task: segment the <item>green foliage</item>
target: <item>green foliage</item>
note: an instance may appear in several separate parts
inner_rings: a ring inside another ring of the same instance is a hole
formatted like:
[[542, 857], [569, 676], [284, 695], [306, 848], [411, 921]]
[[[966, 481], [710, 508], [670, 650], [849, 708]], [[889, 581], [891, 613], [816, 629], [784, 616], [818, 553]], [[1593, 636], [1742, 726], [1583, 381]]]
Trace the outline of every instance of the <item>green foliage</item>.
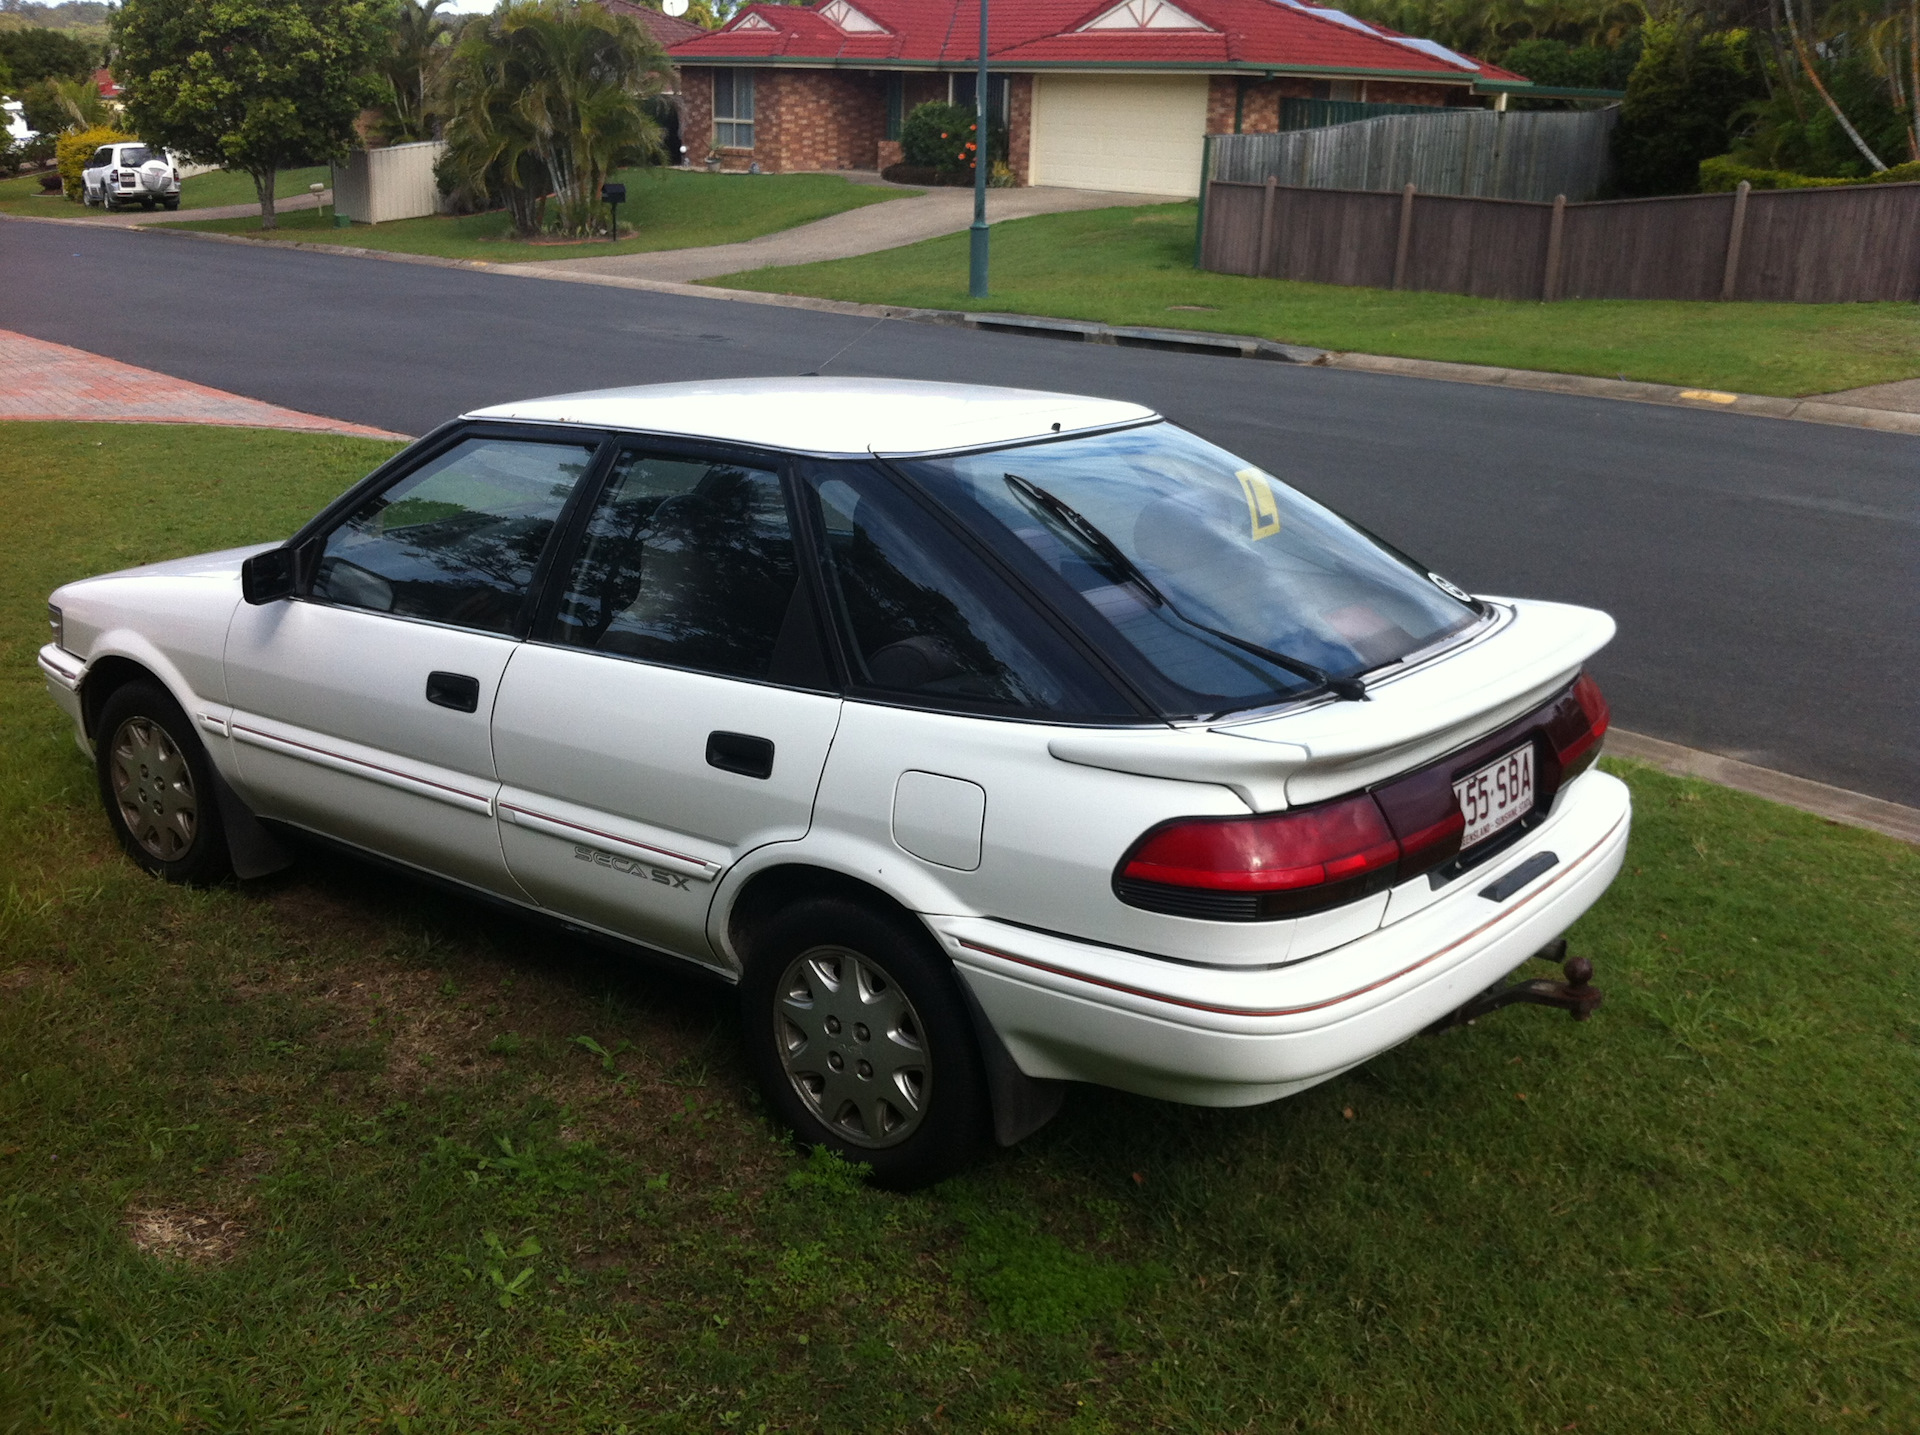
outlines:
[[1817, 176], [1745, 164], [1729, 154], [1702, 160], [1699, 169], [1699, 191], [1706, 193], [1734, 191], [1743, 180], [1756, 190], [1773, 190], [1881, 183], [1901, 183], [1920, 182], [1920, 161], [1909, 161], [1863, 177]]
[[381, 50], [386, 13], [382, 0], [125, 0], [112, 22], [127, 116], [146, 140], [198, 161], [244, 170], [254, 178], [266, 229], [274, 227], [275, 171], [342, 157], [354, 137], [354, 122], [361, 108], [379, 97], [369, 71]]
[[567, 0], [506, 0], [491, 16], [474, 18], [462, 30], [445, 71], [446, 137], [454, 157], [443, 176], [507, 207], [517, 236], [538, 234], [548, 220], [546, 195], [553, 193], [553, 230], [562, 235], [582, 238], [605, 229], [608, 211], [599, 198], [600, 186], [621, 166], [658, 163], [663, 156], [662, 132], [646, 103], [663, 90], [670, 72], [663, 51], [635, 21], [591, 3], [574, 4]]
[[943, 102], [929, 101], [914, 108], [902, 122], [900, 142], [904, 161], [909, 165], [932, 168], [944, 174], [971, 173], [976, 117], [974, 110]]
[[[1507, 54], [1524, 42], [1543, 39], [1561, 41], [1572, 47], [1617, 48], [1638, 30], [1647, 13], [1636, 0], [1560, 0], [1552, 5], [1533, 0], [1352, 0], [1340, 7], [1362, 18], [1376, 21], [1408, 34], [1435, 39], [1452, 48], [1508, 65]], [[1509, 65], [1529, 77], [1547, 83], [1523, 68]]]
[[1701, 160], [1726, 152], [1740, 111], [1762, 93], [1761, 80], [1751, 60], [1749, 37], [1745, 31], [1707, 31], [1692, 20], [1652, 22], [1645, 27], [1643, 52], [1629, 79], [1621, 119], [1613, 137], [1617, 183], [1629, 195], [1692, 193], [1697, 185]]
[[1510, 48], [1498, 63], [1544, 86], [1598, 89], [1623, 89], [1642, 49], [1638, 30], [1622, 43], [1609, 48], [1590, 44], [1573, 46], [1562, 40], [1547, 38], [1527, 39]]
[[88, 80], [101, 61], [100, 48], [54, 29], [31, 28], [0, 31], [0, 67], [9, 72], [11, 86], [25, 87], [48, 78]]
[[[1813, 176], [1862, 178], [1875, 173], [1826, 105], [1815, 95], [1795, 66], [1767, 99], [1753, 106], [1749, 125], [1733, 150], [1739, 158], [1760, 168], [1790, 171]], [[1895, 108], [1887, 90], [1863, 54], [1842, 52], [1834, 56], [1815, 55], [1816, 69], [1834, 99], [1882, 161], [1889, 165], [1915, 157], [1908, 140], [1905, 114]]]
[[379, 65], [379, 74], [386, 91], [382, 107], [381, 135], [390, 143], [414, 142], [432, 138], [439, 67], [448, 53], [455, 24], [439, 12], [451, 0], [399, 0], [391, 21], [388, 52]]
[[91, 79], [76, 80], [54, 77], [38, 81], [22, 94], [23, 115], [29, 127], [44, 135], [56, 135], [68, 131], [112, 124], [116, 118], [114, 110], [102, 97]]
[[105, 126], [96, 126], [62, 135], [56, 146], [56, 161], [66, 199], [78, 202], [82, 197], [82, 172], [91, 156], [100, 146], [129, 141], [136, 137]]

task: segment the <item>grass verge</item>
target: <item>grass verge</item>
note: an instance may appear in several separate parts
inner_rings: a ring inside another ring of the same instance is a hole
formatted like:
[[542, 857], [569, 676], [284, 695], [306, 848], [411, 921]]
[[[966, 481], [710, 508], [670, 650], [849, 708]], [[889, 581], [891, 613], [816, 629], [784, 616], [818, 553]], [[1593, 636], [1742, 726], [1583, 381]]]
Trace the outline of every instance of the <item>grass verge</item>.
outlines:
[[1689, 303], [1662, 301], [1568, 301], [1548, 304], [1298, 283], [1205, 273], [1193, 269], [1194, 204], [1050, 214], [995, 225], [992, 232], [992, 295], [983, 301], [967, 296], [967, 238], [963, 233], [852, 259], [753, 271], [702, 281], [719, 286], [931, 308], [988, 310], [1246, 334], [1329, 349], [1718, 388], [1769, 396], [1823, 393], [1920, 375], [1920, 308], [1910, 304]]
[[279, 230], [262, 235], [257, 218], [183, 222], [175, 227], [342, 244], [383, 250], [503, 263], [599, 257], [740, 242], [859, 207], [914, 195], [921, 191], [858, 184], [830, 174], [741, 175], [660, 169], [627, 171], [616, 177], [626, 183], [630, 202], [621, 208], [622, 238], [617, 243], [533, 244], [511, 240], [504, 212], [459, 217], [439, 216], [335, 229], [331, 212], [301, 211], [278, 216]]
[[282, 534], [392, 449], [365, 439], [155, 425], [136, 447], [97, 425], [8, 424], [0, 457], [11, 516], [0, 543], [0, 1431], [997, 1430], [1691, 1431], [1916, 1428], [1920, 1323], [1920, 975], [1920, 852], [1753, 799], [1629, 765], [1638, 813], [1627, 873], [1573, 934], [1609, 995], [1591, 1024], [1524, 1008], [1399, 1050], [1289, 1102], [1209, 1112], [1083, 1089], [1045, 1132], [935, 1191], [903, 1198], [866, 1191], [835, 1163], [800, 1161], [763, 1115], [742, 1068], [725, 991], [607, 957], [351, 863], [313, 857], [279, 878], [196, 893], [148, 881], [113, 848], [82, 758], [32, 668], [48, 590], [74, 575]]
[[[59, 195], [42, 196], [39, 174], [0, 180], [0, 212], [34, 217], [79, 218], [101, 216], [105, 211], [71, 202]], [[240, 173], [216, 171], [181, 181], [182, 209], [257, 203], [257, 192], [250, 176]], [[280, 200], [307, 196], [311, 183], [330, 183], [330, 168], [322, 166], [280, 172], [276, 179], [275, 194]]]

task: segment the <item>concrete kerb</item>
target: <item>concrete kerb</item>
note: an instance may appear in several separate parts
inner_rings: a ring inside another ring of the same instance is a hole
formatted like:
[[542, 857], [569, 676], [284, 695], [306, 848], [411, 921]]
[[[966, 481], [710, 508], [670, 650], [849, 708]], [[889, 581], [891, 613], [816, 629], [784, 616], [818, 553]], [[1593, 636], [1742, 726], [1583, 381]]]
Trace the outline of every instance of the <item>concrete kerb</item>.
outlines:
[[[710, 285], [547, 270], [536, 264], [499, 264], [302, 241], [262, 240], [254, 237], [144, 226], [138, 232], [220, 242], [259, 245], [493, 273], [505, 276], [623, 288], [717, 301], [747, 303], [1075, 341], [1284, 362], [1403, 377], [1502, 387], [1920, 435], [1920, 414], [1830, 403], [1819, 399], [1746, 395], [1644, 382], [1317, 349], [1246, 336], [1194, 330], [1121, 326], [1037, 316], [914, 308], [722, 288]], [[81, 223], [72, 221], [15, 216], [29, 222]]]
[[1605, 752], [1610, 756], [1644, 762], [1672, 775], [1701, 779], [1805, 811], [1833, 823], [1867, 829], [1910, 844], [1920, 845], [1920, 810], [1915, 808], [1616, 728], [1606, 737]]

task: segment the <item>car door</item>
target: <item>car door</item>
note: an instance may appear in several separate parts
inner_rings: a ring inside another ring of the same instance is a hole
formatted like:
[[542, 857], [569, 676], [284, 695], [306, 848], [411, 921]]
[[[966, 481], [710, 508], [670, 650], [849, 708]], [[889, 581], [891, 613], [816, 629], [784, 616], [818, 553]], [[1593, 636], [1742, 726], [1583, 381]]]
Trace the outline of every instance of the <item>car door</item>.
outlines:
[[104, 174], [112, 165], [114, 150], [110, 147], [103, 147], [95, 152], [82, 172], [83, 190], [97, 193], [104, 192]]
[[542, 904], [585, 924], [704, 961], [717, 961], [704, 932], [716, 881], [744, 852], [805, 835], [841, 706], [828, 675], [810, 583], [799, 581], [790, 506], [782, 479], [771, 461], [677, 446], [635, 444], [620, 451], [555, 578], [541, 625], [507, 671], [494, 709], [493, 742], [500, 779], [500, 834], [510, 872]]
[[494, 430], [458, 433], [400, 476], [362, 497], [311, 543], [316, 550], [309, 590], [294, 600], [238, 608], [224, 651], [231, 711], [225, 716], [242, 785], [256, 811], [497, 893], [525, 899], [506, 871], [492, 806], [498, 786], [488, 726], [501, 678], [524, 637], [531, 600], [569, 503], [594, 464], [599, 438]]

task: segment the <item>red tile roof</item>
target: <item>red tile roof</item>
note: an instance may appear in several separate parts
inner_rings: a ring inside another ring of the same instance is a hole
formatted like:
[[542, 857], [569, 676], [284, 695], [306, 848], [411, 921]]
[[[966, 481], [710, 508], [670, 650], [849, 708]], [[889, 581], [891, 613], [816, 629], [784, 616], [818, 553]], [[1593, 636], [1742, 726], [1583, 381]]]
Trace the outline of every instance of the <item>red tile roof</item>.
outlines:
[[687, 20], [666, 15], [659, 9], [630, 0], [603, 0], [604, 8], [615, 13], [628, 15], [640, 22], [658, 44], [666, 47], [705, 36], [711, 32]]
[[[1118, 6], [1122, 0], [1000, 0], [990, 4], [989, 62], [1001, 69], [1179, 68], [1216, 71], [1249, 70], [1463, 80], [1525, 81], [1510, 71], [1452, 53], [1304, 0], [1171, 0], [1203, 28], [1082, 30], [1086, 24]], [[820, 13], [824, 5], [749, 4], [726, 27], [671, 46], [676, 63], [799, 63], [886, 67], [964, 66], [977, 58], [978, 0], [853, 0], [854, 8], [885, 29], [883, 33], [840, 30]]]

